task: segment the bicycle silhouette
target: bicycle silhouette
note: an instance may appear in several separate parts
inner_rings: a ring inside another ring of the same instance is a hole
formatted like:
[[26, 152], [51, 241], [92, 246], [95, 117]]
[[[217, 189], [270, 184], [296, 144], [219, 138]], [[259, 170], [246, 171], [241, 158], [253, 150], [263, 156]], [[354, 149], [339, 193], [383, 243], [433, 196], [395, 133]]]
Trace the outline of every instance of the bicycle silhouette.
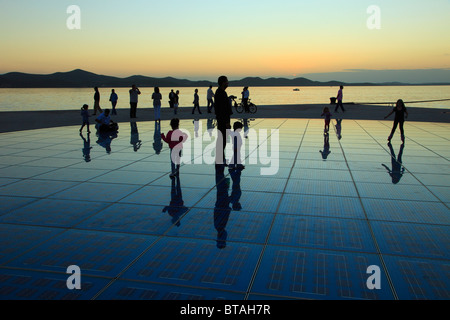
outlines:
[[[256, 105], [252, 103], [250, 99], [248, 100], [247, 111], [245, 109], [245, 107], [242, 101], [239, 104], [234, 100], [238, 98], [237, 97], [232, 95], [232, 96], [229, 97], [230, 99], [234, 104], [234, 108], [235, 108], [237, 113], [243, 113], [245, 110], [247, 114], [248, 113], [252, 113], [253, 114], [257, 112], [257, 107]], [[241, 98], [240, 100], [242, 100]]]

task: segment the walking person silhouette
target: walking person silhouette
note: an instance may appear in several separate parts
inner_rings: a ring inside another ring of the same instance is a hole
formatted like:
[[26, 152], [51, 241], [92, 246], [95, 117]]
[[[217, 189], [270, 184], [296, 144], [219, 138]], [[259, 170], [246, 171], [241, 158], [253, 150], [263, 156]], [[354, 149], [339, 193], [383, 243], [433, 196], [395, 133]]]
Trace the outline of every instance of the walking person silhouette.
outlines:
[[345, 110], [343, 106], [343, 91], [344, 87], [342, 86], [341, 85], [337, 95], [337, 102], [335, 110], [338, 114], [339, 110], [338, 112], [339, 107], [341, 108], [344, 113], [345, 111]]
[[202, 115], [201, 109], [200, 111], [199, 100], [198, 89], [195, 89], [194, 98], [194, 102], [193, 100], [194, 107], [192, 111], [192, 113], [193, 115], [196, 109], [197, 109], [200, 115], [201, 113]]
[[213, 86], [211, 85], [207, 91], [207, 112], [209, 113], [213, 112], [211, 111], [214, 106], [214, 99], [213, 101], [214, 96], [213, 89], [212, 91]]

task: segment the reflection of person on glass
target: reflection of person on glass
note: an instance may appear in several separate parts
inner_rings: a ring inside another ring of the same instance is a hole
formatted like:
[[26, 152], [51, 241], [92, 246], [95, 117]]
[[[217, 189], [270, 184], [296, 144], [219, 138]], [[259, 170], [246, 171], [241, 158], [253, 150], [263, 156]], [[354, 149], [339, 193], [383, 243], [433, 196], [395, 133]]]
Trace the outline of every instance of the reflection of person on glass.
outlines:
[[383, 118], [385, 119], [392, 115], [394, 113], [395, 113], [395, 117], [393, 127], [391, 133], [388, 138], [389, 143], [390, 142], [397, 128], [397, 126], [399, 126], [401, 134], [401, 139], [403, 143], [405, 141], [404, 130], [404, 122], [408, 117], [408, 113], [404, 103], [403, 100], [399, 99], [396, 104], [396, 107], [386, 116]]
[[117, 132], [99, 132], [97, 143], [98, 144], [104, 148], [105, 148], [107, 153], [110, 154], [112, 150], [111, 148], [111, 144], [113, 139], [117, 138]]
[[195, 137], [197, 138], [199, 137], [199, 133], [200, 123], [199, 119], [194, 119], [193, 123], [194, 125], [194, 129]]
[[136, 153], [139, 150], [142, 144], [142, 142], [139, 138], [139, 134], [136, 122], [130, 122], [131, 132], [130, 144], [133, 145], [133, 149]]
[[176, 178], [172, 179], [171, 194], [171, 200], [169, 206], [166, 206], [163, 210], [164, 214], [166, 211], [172, 218], [172, 223], [179, 227], [180, 225], [180, 217], [184, 215], [188, 211], [188, 207], [184, 206], [184, 201], [183, 201], [179, 175], [177, 175]]
[[328, 156], [331, 152], [330, 149], [329, 138], [329, 134], [327, 133], [325, 134], [324, 135], [324, 144], [323, 151], [320, 151], [323, 160], [326, 160]]
[[390, 149], [391, 154], [391, 158], [392, 170], [391, 170], [384, 164], [382, 164], [387, 170], [392, 179], [392, 184], [397, 184], [401, 179], [404, 173], [405, 169], [402, 164], [402, 157], [404, 149], [404, 144], [401, 145], [397, 159], [393, 148], [391, 143], [387, 143]]
[[241, 148], [243, 143], [242, 141], [241, 132], [243, 127], [242, 123], [237, 121], [233, 125], [233, 132], [230, 132], [233, 148], [233, 155], [229, 165], [230, 170], [242, 170], [246, 168], [243, 164], [242, 166], [241, 152]]
[[217, 231], [217, 238], [216, 242], [217, 248], [222, 249], [226, 247], [226, 242], [228, 234], [226, 230], [226, 226], [228, 222], [231, 211], [230, 204], [230, 198], [228, 193], [229, 185], [229, 179], [226, 179], [224, 173], [224, 166], [216, 165], [216, 184], [217, 196], [215, 205], [214, 210], [214, 226]]
[[[217, 196], [214, 211], [214, 225], [217, 232], [217, 247], [221, 249], [225, 248], [228, 234], [226, 228], [230, 216], [231, 210], [240, 211], [242, 207], [240, 200], [242, 193], [240, 184], [242, 171], [229, 169], [229, 172], [233, 183], [232, 188], [231, 196], [229, 196], [230, 178], [225, 178], [224, 171], [224, 166], [216, 165], [216, 184]], [[232, 205], [232, 209], [230, 208], [230, 204]]]
[[161, 151], [163, 146], [162, 145], [161, 130], [161, 126], [160, 122], [155, 122], [155, 126], [154, 137], [153, 147], [155, 151], [156, 154], [160, 154]]
[[214, 128], [215, 128], [214, 122], [214, 118], [213, 120], [212, 118], [207, 120], [207, 130], [209, 134], [210, 137], [212, 137], [212, 133]]
[[86, 162], [90, 162], [91, 160], [90, 156], [90, 152], [92, 148], [90, 145], [90, 134], [88, 134], [87, 139], [84, 137], [82, 133], [80, 133], [81, 138], [82, 138], [84, 143], [83, 152], [83, 158], [84, 158]]
[[242, 171], [240, 170], [235, 170], [229, 169], [230, 175], [233, 182], [232, 188], [232, 192], [230, 198], [230, 202], [232, 205], [232, 209], [235, 211], [240, 211], [242, 208], [242, 204], [241, 206], [240, 200], [242, 193], [241, 187], [240, 184]]
[[336, 119], [336, 132], [338, 140], [341, 140], [342, 138], [342, 133], [341, 135], [342, 129], [342, 119]]
[[247, 119], [243, 119], [244, 124], [243, 125], [244, 136], [247, 140], [248, 139], [249, 125], [249, 120]]

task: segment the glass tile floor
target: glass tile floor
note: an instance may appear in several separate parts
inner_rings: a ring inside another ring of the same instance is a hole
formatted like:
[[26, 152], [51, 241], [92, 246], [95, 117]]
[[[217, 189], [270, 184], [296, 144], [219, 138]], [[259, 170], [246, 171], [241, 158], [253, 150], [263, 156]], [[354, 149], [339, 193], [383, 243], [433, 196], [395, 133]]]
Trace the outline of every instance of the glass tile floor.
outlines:
[[[242, 172], [214, 164], [214, 121], [182, 120], [180, 127], [190, 135], [183, 148], [183, 162], [178, 177], [171, 179], [169, 151], [160, 134], [169, 131], [169, 122], [120, 123], [119, 135], [79, 134], [77, 126], [0, 134], [0, 299], [223, 299], [230, 300], [301, 299], [450, 299], [450, 124], [409, 122], [405, 123], [406, 141], [402, 146], [398, 132], [388, 146], [387, 142], [392, 122], [343, 120], [338, 128], [335, 120], [329, 134], [324, 133], [323, 120], [281, 119], [257, 119], [244, 122], [247, 134], [241, 151], [246, 167]], [[81, 272], [81, 290], [69, 290], [67, 267], [77, 265]], [[368, 271], [369, 266], [379, 266], [379, 274]], [[231, 147], [228, 143], [227, 158], [231, 158]], [[381, 285], [369, 290], [368, 283]]]

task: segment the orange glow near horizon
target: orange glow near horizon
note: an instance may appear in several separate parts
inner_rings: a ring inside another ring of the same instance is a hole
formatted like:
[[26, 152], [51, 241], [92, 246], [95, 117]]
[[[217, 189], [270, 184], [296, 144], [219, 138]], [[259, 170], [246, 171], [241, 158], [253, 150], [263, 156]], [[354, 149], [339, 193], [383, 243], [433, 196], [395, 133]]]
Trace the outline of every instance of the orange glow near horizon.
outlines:
[[[174, 11], [166, 3], [150, 1], [115, 2], [105, 6], [100, 3], [78, 0], [82, 14], [82, 26], [80, 30], [68, 30], [65, 26], [66, 13], [64, 4], [54, 5], [52, 1], [44, 0], [37, 5], [23, 0], [17, 0], [4, 6], [0, 15], [0, 27], [2, 31], [2, 50], [0, 54], [0, 74], [13, 71], [45, 74], [81, 69], [99, 74], [123, 77], [134, 75], [161, 77], [168, 76], [190, 78], [214, 78], [219, 74], [227, 74], [231, 79], [249, 76], [282, 77], [295, 74], [336, 72], [352, 69], [450, 69], [450, 44], [440, 36], [450, 29], [450, 21], [445, 13], [450, 7], [448, 2], [440, 0], [428, 7], [423, 1], [411, 0], [408, 7], [392, 2], [382, 4], [382, 29], [374, 31], [366, 28], [367, 6], [358, 1], [353, 1], [344, 7], [330, 0], [324, 0], [321, 6], [317, 4], [286, 0], [281, 7], [273, 1], [240, 1], [232, 0], [227, 4], [215, 4], [201, 0], [201, 5], [177, 1], [173, 20], [164, 16]], [[215, 9], [223, 13], [223, 17], [212, 13]], [[139, 9], [132, 12], [132, 3]]]

